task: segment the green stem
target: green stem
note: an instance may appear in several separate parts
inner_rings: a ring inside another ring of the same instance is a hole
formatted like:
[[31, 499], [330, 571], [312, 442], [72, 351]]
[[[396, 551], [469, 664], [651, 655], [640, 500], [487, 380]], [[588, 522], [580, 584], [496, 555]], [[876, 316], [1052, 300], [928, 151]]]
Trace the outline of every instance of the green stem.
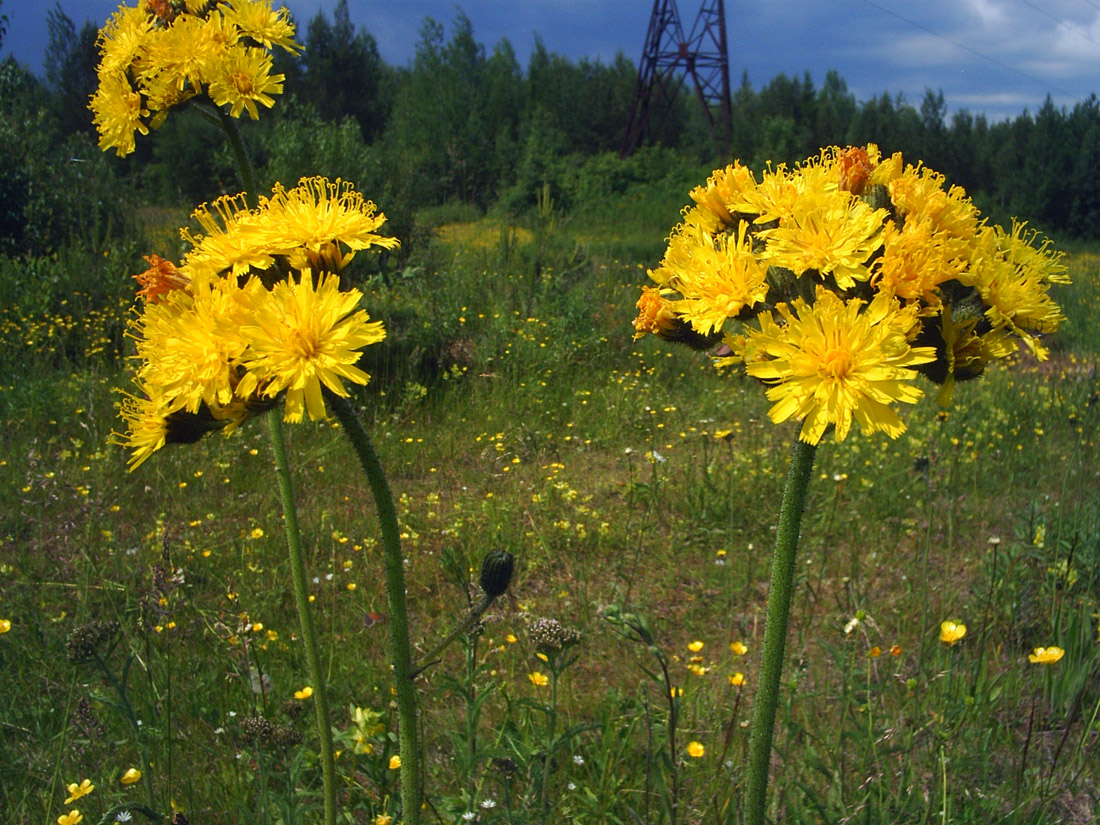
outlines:
[[253, 168], [235, 120], [219, 108], [217, 110], [218, 122], [226, 136], [238, 167], [244, 189], [247, 206], [254, 208], [258, 202], [258, 192]]
[[416, 699], [409, 632], [404, 571], [398, 523], [392, 496], [383, 467], [369, 436], [347, 398], [327, 393], [326, 398], [355, 450], [370, 486], [378, 513], [382, 542], [390, 618], [390, 635], [396, 699], [398, 708], [403, 822], [407, 825], [419, 825], [421, 801], [420, 753], [418, 744]]
[[795, 445], [783, 496], [773, 559], [759, 684], [754, 705], [750, 736], [745, 811], [745, 825], [764, 825], [765, 820], [770, 758], [774, 735], [774, 727], [785, 648], [800, 526], [816, 450], [814, 445], [797, 440]]
[[306, 656], [320, 742], [324, 798], [324, 825], [336, 825], [336, 789], [332, 737], [325, 681], [309, 606], [309, 599], [296, 509], [287, 457], [285, 432], [281, 412], [277, 409], [268, 415], [269, 430], [284, 518], [292, 577], [292, 584]]

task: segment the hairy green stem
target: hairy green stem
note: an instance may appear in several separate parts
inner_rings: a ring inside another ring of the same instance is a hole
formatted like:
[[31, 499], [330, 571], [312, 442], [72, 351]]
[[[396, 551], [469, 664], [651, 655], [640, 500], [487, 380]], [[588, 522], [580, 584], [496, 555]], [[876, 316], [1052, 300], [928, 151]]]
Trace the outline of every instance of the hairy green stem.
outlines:
[[218, 122], [227, 138], [241, 177], [247, 205], [253, 208], [258, 204], [258, 194], [253, 167], [234, 119], [219, 108], [217, 110]]
[[292, 578], [292, 584], [306, 656], [320, 742], [320, 753], [323, 773], [324, 825], [336, 825], [336, 797], [333, 746], [325, 681], [309, 606], [309, 598], [296, 509], [287, 457], [285, 432], [280, 412], [277, 408], [268, 417], [270, 438], [283, 511]]
[[381, 532], [390, 619], [391, 652], [399, 723], [399, 741], [401, 764], [402, 816], [405, 825], [419, 825], [421, 800], [420, 754], [418, 740], [416, 699], [409, 633], [404, 571], [398, 523], [392, 496], [383, 467], [366, 430], [348, 399], [327, 392], [326, 397], [355, 451], [368, 480], [376, 505]]
[[770, 759], [788, 624], [800, 528], [816, 447], [797, 439], [794, 449], [784, 491], [773, 558], [759, 683], [754, 706], [750, 736], [744, 822], [748, 825], [764, 825], [765, 821]]

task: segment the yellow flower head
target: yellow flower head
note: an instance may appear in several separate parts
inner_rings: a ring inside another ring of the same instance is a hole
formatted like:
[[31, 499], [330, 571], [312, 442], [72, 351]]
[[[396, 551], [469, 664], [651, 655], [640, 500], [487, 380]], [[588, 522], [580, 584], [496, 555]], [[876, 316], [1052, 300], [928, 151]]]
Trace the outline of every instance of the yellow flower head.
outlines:
[[85, 778], [79, 784], [75, 783], [70, 783], [67, 787], [69, 795], [64, 801], [64, 804], [69, 804], [76, 800], [81, 798], [92, 792], [95, 787], [90, 779]]
[[738, 640], [730, 643], [729, 647], [732, 652], [739, 656], [743, 656], [747, 654], [748, 648], [744, 643]]
[[400, 756], [395, 754], [391, 756], [387, 767], [391, 770], [398, 770], [401, 766], [401, 760]]
[[1049, 664], [1054, 664], [1063, 658], [1065, 651], [1061, 648], [1054, 645], [1049, 647], [1039, 647], [1035, 648], [1033, 653], [1028, 655], [1030, 663]]
[[11, 620], [7, 619], [0, 619], [0, 635], [8, 632], [11, 630], [12, 624]]
[[728, 675], [728, 682], [731, 687], [741, 687], [744, 683], [744, 674], [740, 672], [736, 672]]
[[294, 692], [294, 698], [297, 700], [302, 701], [310, 698], [313, 694], [313, 688], [310, 686], [306, 686], [301, 689]]
[[704, 646], [704, 642], [699, 640], [695, 640], [688, 644], [688, 649], [692, 652], [698, 652], [702, 650]]
[[772, 385], [766, 395], [775, 403], [768, 414], [776, 424], [792, 417], [804, 421], [799, 438], [817, 445], [830, 423], [836, 426], [837, 441], [845, 439], [854, 418], [867, 433], [882, 431], [895, 438], [906, 428], [889, 404], [895, 402], [916, 403], [923, 391], [909, 383], [915, 378], [914, 366], [933, 360], [935, 353], [930, 347], [911, 348], [906, 335], [916, 322], [915, 316], [880, 298], [864, 309], [860, 300], [843, 301], [831, 292], [819, 286], [814, 306], [798, 298], [791, 307], [781, 303], [777, 308], [783, 323], [776, 324], [769, 312], [760, 315], [760, 331], [750, 330], [747, 340], [737, 343], [748, 373]]
[[633, 323], [635, 329], [634, 338], [636, 340], [649, 333], [662, 337], [664, 333], [670, 332], [675, 329], [678, 323], [677, 316], [672, 307], [672, 302], [664, 296], [659, 288], [646, 286], [642, 290], [642, 294], [636, 305], [639, 311], [637, 316]]
[[140, 780], [142, 775], [141, 771], [136, 768], [130, 767], [122, 775], [119, 780], [121, 784], [126, 785], [135, 784]]
[[705, 752], [705, 747], [703, 744], [696, 741], [691, 741], [687, 747], [687, 752], [690, 757], [695, 758], [700, 758], [704, 756]]
[[259, 117], [257, 103], [269, 109], [274, 105], [274, 99], [269, 95], [282, 93], [285, 76], [281, 74], [271, 74], [273, 60], [270, 54], [258, 47], [239, 50], [234, 50], [220, 63], [209, 84], [209, 95], [217, 106], [229, 105], [231, 117], [239, 117], [245, 109], [254, 121]]
[[321, 278], [315, 287], [312, 273], [306, 269], [298, 282], [290, 280], [277, 284], [270, 293], [257, 294], [250, 311], [251, 321], [240, 329], [246, 348], [238, 361], [246, 371], [237, 393], [247, 397], [257, 392], [269, 398], [286, 391], [286, 421], [301, 421], [305, 409], [314, 420], [327, 418], [321, 387], [345, 398], [348, 394], [341, 379], [360, 384], [368, 383], [369, 375], [355, 366], [360, 357], [359, 349], [382, 340], [386, 336], [380, 322], [370, 322], [366, 311], [357, 309], [361, 295], [357, 290], [340, 292], [338, 275]]
[[81, 812], [77, 809], [73, 809], [67, 814], [59, 816], [57, 820], [58, 825], [78, 825], [83, 819]]
[[941, 623], [940, 641], [949, 645], [953, 645], [962, 639], [967, 634], [967, 628], [965, 624], [951, 620], [946, 620]]
[[537, 687], [546, 686], [549, 682], [548, 676], [538, 671], [534, 671], [527, 675], [530, 682]]

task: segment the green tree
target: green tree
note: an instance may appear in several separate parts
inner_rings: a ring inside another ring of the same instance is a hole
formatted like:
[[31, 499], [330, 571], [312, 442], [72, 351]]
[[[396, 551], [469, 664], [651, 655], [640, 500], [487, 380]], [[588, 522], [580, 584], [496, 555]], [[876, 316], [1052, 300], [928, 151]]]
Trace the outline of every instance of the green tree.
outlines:
[[44, 59], [44, 67], [47, 87], [53, 98], [53, 108], [61, 133], [66, 135], [77, 131], [92, 132], [92, 116], [88, 108], [88, 102], [97, 85], [96, 67], [99, 55], [96, 44], [99, 29], [92, 21], [86, 21], [78, 32], [73, 22], [57, 3], [47, 14], [48, 41]]

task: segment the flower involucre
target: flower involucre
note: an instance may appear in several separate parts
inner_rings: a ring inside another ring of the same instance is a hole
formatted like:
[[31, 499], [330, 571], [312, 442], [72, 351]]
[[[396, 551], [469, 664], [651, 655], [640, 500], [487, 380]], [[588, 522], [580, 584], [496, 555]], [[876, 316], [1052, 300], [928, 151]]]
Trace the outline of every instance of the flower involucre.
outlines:
[[943, 176], [921, 165], [905, 165], [899, 152], [885, 158], [874, 144], [863, 147], [828, 147], [796, 167], [768, 167], [759, 179], [739, 162], [716, 171], [689, 195], [694, 202], [671, 233], [662, 262], [648, 273], [655, 285], [643, 288], [634, 325], [636, 341], [648, 333], [704, 351], [721, 342], [730, 349], [715, 359], [718, 367], [738, 366], [767, 385], [772, 421], [801, 420], [800, 438], [816, 445], [832, 424], [838, 440], [847, 436], [854, 418], [866, 433], [881, 431], [895, 438], [905, 429], [896, 405], [916, 402], [924, 393], [912, 383], [919, 373], [941, 386], [937, 402], [949, 405], [956, 382], [978, 377], [992, 361], [1015, 352], [1019, 340], [1040, 360], [1048, 354], [1039, 337], [1056, 330], [1064, 317], [1050, 295], [1051, 284], [1068, 283], [1059, 255], [1037, 233], [1014, 221], [1010, 232], [987, 224], [960, 186], [947, 187]]

